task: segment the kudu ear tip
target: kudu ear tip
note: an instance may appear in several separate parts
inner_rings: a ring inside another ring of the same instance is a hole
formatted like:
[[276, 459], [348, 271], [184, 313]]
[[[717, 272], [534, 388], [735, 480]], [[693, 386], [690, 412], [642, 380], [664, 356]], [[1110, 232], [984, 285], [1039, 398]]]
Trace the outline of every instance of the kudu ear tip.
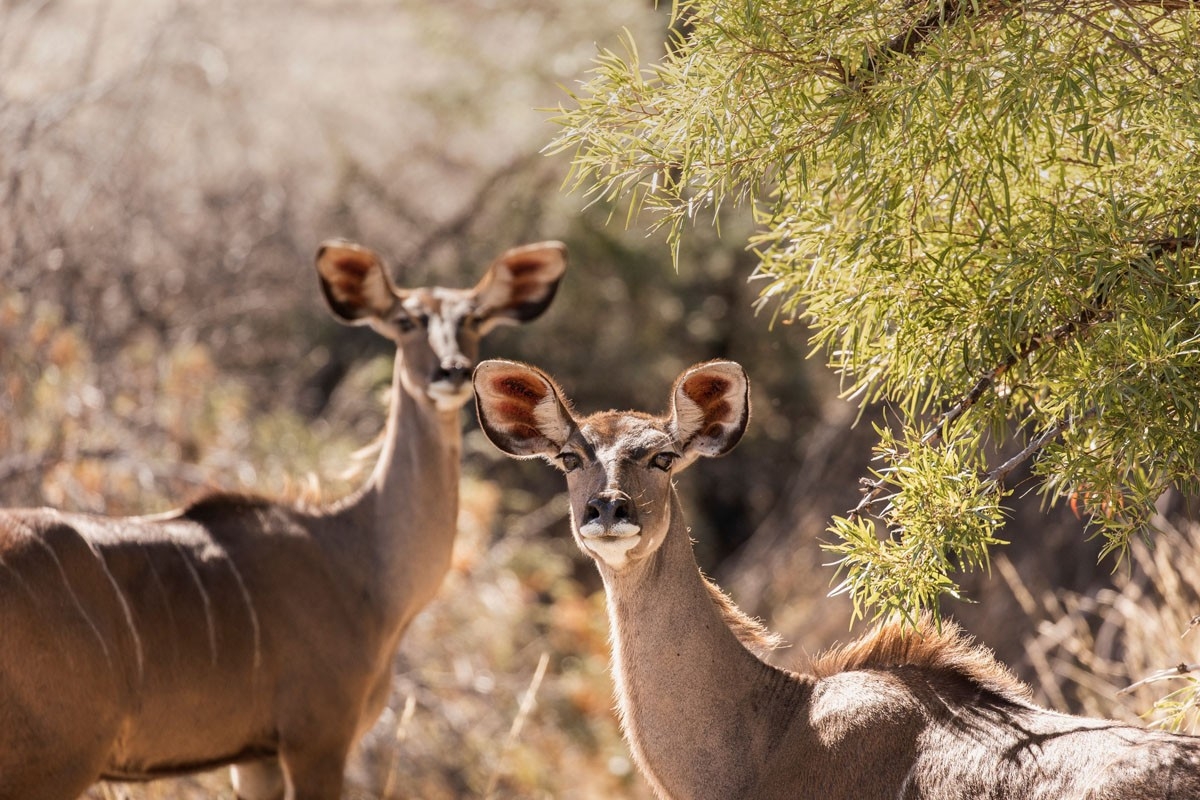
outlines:
[[343, 238], [336, 237], [323, 240], [320, 242], [316, 251], [316, 259], [320, 260], [326, 256], [330, 251], [337, 250], [347, 250], [359, 252], [365, 252], [365, 248], [352, 241]]
[[[472, 378], [477, 398], [507, 384], [515, 381], [523, 385], [527, 384], [527, 376], [534, 376], [544, 383], [548, 380], [546, 375], [540, 370], [533, 366], [516, 361], [504, 359], [487, 359], [476, 365]], [[506, 380], [506, 374], [513, 380]], [[500, 394], [505, 393], [501, 387]]]
[[501, 258], [502, 262], [519, 263], [527, 259], [531, 262], [536, 263], [544, 280], [556, 280], [564, 274], [567, 263], [567, 246], [563, 242], [556, 240], [548, 240], [540, 242], [532, 243], [519, 246], [509, 249]]
[[494, 370], [506, 368], [521, 368], [527, 366], [513, 360], [494, 358], [481, 360], [475, 367], [474, 374], [481, 375]]
[[514, 248], [517, 252], [524, 251], [552, 251], [565, 258], [567, 251], [567, 247], [565, 243], [559, 240], [546, 240], [527, 244]]
[[748, 384], [748, 377], [744, 368], [737, 362], [731, 360], [718, 359], [699, 363], [685, 370], [682, 377], [686, 377], [703, 373], [718, 373], [741, 381]]
[[491, 373], [503, 366], [505, 362], [499, 359], [489, 359], [480, 362], [476, 365], [472, 373], [472, 381], [477, 387], [481, 380]]
[[[382, 266], [383, 261], [377, 253], [369, 248], [349, 240], [335, 238], [322, 241], [317, 248], [314, 260], [316, 268], [322, 278], [331, 280], [348, 269], [362, 276], [373, 267]], [[388, 276], [384, 275], [386, 281]]]

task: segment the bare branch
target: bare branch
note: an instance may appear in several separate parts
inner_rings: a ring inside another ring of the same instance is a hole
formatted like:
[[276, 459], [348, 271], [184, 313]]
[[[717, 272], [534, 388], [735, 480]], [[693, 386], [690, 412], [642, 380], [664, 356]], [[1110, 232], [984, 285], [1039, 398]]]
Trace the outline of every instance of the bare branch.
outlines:
[[1075, 318], [1054, 328], [1049, 334], [1033, 334], [999, 365], [984, 374], [968, 392], [946, 412], [940, 416], [932, 429], [923, 436], [921, 443], [925, 445], [934, 445], [941, 441], [943, 431], [971, 407], [976, 404], [986, 391], [994, 386], [1001, 376], [1014, 366], [1026, 360], [1047, 343], [1059, 344], [1078, 333], [1084, 332], [1094, 324], [1111, 318], [1111, 313], [1101, 311], [1099, 307], [1107, 303], [1107, 290], [1098, 292], [1092, 305], [1083, 309]]
[[[1062, 433], [1072, 427], [1076, 418], [1068, 416], [1047, 428], [1024, 448], [1018, 453], [1008, 459], [996, 468], [987, 473], [986, 478], [989, 482], [1002, 485], [1004, 481], [1013, 470], [1043, 448]], [[1084, 413], [1080, 418], [1087, 418], [1095, 415], [1096, 411], [1093, 407]]]
[[1158, 671], [1118, 691], [1118, 694], [1127, 694], [1142, 686], [1161, 681], [1189, 675], [1200, 670], [1200, 664], [1181, 663], [1176, 666]]
[[520, 734], [526, 720], [534, 706], [536, 696], [544, 677], [549, 661], [549, 653], [544, 651], [541, 655], [533, 677], [520, 702], [517, 714], [514, 719], [502, 747], [500, 758], [501, 762], [493, 772], [490, 778], [484, 797], [489, 800], [495, 796], [502, 775], [503, 759], [511, 750]]

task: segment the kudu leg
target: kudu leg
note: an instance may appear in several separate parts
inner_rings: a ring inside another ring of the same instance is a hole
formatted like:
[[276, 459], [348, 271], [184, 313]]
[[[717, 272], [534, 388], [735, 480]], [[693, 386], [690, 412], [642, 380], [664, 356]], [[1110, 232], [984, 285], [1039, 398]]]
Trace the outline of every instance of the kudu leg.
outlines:
[[341, 794], [345, 759], [341, 756], [315, 757], [311, 754], [292, 753], [287, 759], [286, 777], [281, 759], [270, 759], [240, 764], [233, 766], [233, 784], [238, 800], [321, 800], [338, 800]]
[[282, 749], [280, 756], [290, 789], [287, 800], [339, 800], [343, 787], [346, 756], [346, 747], [341, 747], [324, 750], [305, 746], [303, 749]]
[[282, 767], [278, 759], [270, 759], [261, 761], [239, 764], [232, 767], [232, 782], [238, 800], [283, 800], [287, 788]]

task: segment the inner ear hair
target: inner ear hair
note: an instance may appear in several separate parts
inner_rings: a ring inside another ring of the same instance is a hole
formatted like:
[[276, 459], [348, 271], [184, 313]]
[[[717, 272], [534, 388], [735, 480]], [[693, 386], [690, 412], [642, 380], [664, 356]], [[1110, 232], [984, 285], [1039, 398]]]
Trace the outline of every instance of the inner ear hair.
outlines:
[[684, 372], [676, 382], [672, 400], [673, 419], [676, 435], [682, 444], [699, 455], [714, 456], [728, 452], [740, 439], [748, 422], [750, 406], [748, 382], [742, 367], [733, 361], [703, 363]]
[[541, 315], [553, 300], [566, 267], [566, 248], [561, 242], [550, 241], [509, 249], [497, 259], [477, 286], [476, 291], [481, 314], [495, 323], [527, 322]]
[[344, 322], [360, 323], [372, 320], [384, 320], [396, 305], [397, 294], [381, 258], [369, 248], [344, 240], [329, 240], [322, 243], [316, 254], [316, 266], [321, 282], [322, 291], [331, 310]]
[[537, 456], [550, 457], [556, 454], [574, 429], [573, 420], [560, 390], [550, 377], [535, 368], [515, 362], [490, 360], [481, 363], [475, 370], [474, 380], [477, 408], [482, 428], [494, 444], [511, 455], [528, 458]]

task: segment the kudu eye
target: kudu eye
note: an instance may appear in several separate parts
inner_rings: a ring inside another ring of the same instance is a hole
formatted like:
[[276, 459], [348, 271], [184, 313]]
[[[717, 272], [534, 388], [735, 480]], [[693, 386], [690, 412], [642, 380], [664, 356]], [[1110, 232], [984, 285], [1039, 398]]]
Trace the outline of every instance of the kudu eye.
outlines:
[[581, 460], [579, 456], [573, 453], [565, 452], [558, 456], [559, 462], [565, 472], [570, 472], [581, 466]]
[[428, 326], [428, 315], [424, 314], [414, 315], [407, 312], [401, 312], [395, 319], [395, 324], [402, 333], [408, 333]]
[[664, 471], [669, 471], [675, 462], [679, 457], [677, 454], [669, 452], [662, 452], [653, 456], [650, 463], [655, 468]]

